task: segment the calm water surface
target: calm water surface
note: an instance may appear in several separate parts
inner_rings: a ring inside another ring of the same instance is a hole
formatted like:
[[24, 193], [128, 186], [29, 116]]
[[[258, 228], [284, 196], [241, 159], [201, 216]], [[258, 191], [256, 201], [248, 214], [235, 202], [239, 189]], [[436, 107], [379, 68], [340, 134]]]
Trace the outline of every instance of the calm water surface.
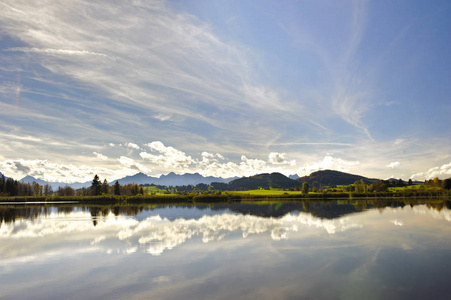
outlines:
[[74, 204], [41, 206], [0, 205], [0, 299], [7, 299], [243, 299], [451, 299], [451, 202], [435, 201], [431, 203], [334, 201], [321, 203], [312, 202], [186, 206], [83, 206]]

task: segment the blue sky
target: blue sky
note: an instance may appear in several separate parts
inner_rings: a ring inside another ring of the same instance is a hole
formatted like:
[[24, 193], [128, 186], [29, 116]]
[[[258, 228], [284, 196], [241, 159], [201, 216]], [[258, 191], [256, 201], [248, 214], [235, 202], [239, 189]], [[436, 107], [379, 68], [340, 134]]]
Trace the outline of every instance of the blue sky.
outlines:
[[0, 171], [18, 179], [28, 174], [42, 179], [69, 182], [90, 180], [95, 173], [110, 180], [140, 172], [155, 176], [173, 171], [177, 173], [198, 172], [206, 176], [245, 176], [265, 172], [306, 175], [320, 169], [334, 169], [372, 177], [422, 180], [435, 177], [446, 178], [451, 176], [450, 127], [451, 99], [451, 3], [446, 1], [123, 1], [0, 1]]

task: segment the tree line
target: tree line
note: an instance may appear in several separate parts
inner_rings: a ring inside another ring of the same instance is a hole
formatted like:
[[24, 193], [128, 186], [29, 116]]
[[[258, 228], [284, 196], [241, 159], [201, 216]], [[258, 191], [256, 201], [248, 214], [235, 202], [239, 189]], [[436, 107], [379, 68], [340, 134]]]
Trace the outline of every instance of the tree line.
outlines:
[[53, 195], [60, 196], [87, 196], [110, 195], [116, 195], [135, 196], [144, 193], [143, 187], [135, 184], [120, 185], [117, 180], [111, 187], [106, 179], [101, 183], [99, 176], [95, 175], [90, 187], [78, 189], [76, 190], [69, 186], [59, 186], [55, 192], [49, 184], [42, 185], [36, 182], [28, 183], [23, 183], [12, 178], [7, 178], [2, 174], [0, 177], [0, 196], [49, 196]]
[[12, 178], [7, 178], [2, 174], [0, 178], [0, 195], [5, 196], [48, 196], [54, 194], [53, 190], [51, 186], [47, 184], [45, 185], [41, 185], [35, 182], [31, 183], [22, 183]]
[[83, 196], [92, 195], [90, 196], [107, 195], [116, 195], [135, 196], [140, 194], [143, 195], [144, 193], [143, 187], [136, 184], [132, 184], [122, 185], [117, 181], [111, 186], [105, 178], [102, 182], [97, 174], [94, 177], [90, 187], [77, 190], [77, 195]]
[[[401, 179], [397, 180], [377, 180], [371, 184], [367, 184], [361, 179], [354, 182], [354, 184], [348, 185], [341, 188], [335, 187], [321, 187], [311, 186], [306, 182], [301, 183], [297, 182], [298, 186], [293, 186], [291, 179], [285, 180], [276, 176], [275, 181], [273, 173], [267, 175], [272, 176], [268, 181], [268, 176], [261, 178], [262, 175], [235, 181], [240, 184], [213, 182], [210, 184], [200, 183], [196, 185], [172, 186], [156, 186], [159, 190], [163, 190], [166, 193], [188, 194], [194, 192], [209, 192], [224, 191], [280, 188], [284, 190], [301, 191], [305, 194], [312, 192], [344, 192], [357, 193], [380, 192], [387, 192], [389, 187], [407, 187], [413, 185], [412, 179], [406, 182]], [[7, 178], [2, 174], [0, 178], [0, 196], [84, 196], [117, 195], [129, 196], [144, 195], [144, 187], [137, 184], [130, 184], [122, 185], [117, 181], [111, 186], [105, 178], [102, 182], [99, 176], [95, 175], [90, 186], [75, 190], [69, 186], [59, 187], [55, 192], [49, 184], [41, 185], [35, 182], [31, 183], [23, 183], [11, 178]], [[425, 180], [424, 184], [419, 187], [418, 192], [446, 190], [451, 190], [451, 178], [440, 180], [438, 177], [430, 180]], [[283, 187], [286, 180], [289, 184], [287, 187]]]

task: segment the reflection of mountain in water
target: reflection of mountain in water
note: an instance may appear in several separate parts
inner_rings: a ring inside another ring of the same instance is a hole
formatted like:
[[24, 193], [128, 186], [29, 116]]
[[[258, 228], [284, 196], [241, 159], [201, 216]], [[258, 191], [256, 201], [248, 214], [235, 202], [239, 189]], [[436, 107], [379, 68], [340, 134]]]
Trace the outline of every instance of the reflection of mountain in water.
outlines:
[[[281, 217], [291, 212], [303, 212], [310, 213], [312, 216], [325, 219], [335, 219], [350, 214], [360, 212], [371, 209], [390, 207], [403, 207], [406, 205], [415, 205], [422, 204], [417, 201], [412, 202], [392, 201], [387, 201], [383, 200], [375, 201], [355, 200], [357, 201], [342, 200], [344, 201], [335, 201], [319, 202], [307, 201], [274, 203], [265, 205], [244, 203], [232, 204], [215, 205], [210, 208], [213, 210], [217, 210], [228, 209], [236, 213], [253, 215], [263, 217]], [[445, 206], [451, 208], [451, 201], [440, 201], [437, 203], [427, 203], [436, 209], [441, 209]]]
[[[189, 205], [117, 205], [110, 206], [88, 205], [72, 205], [65, 204], [59, 205], [55, 204], [51, 206], [34, 205], [26, 206], [20, 205], [0, 207], [0, 227], [2, 223], [13, 223], [17, 220], [24, 219], [34, 220], [41, 216], [45, 216], [55, 212], [62, 215], [68, 214], [75, 211], [89, 211], [93, 221], [93, 225], [96, 226], [99, 219], [110, 214], [130, 216], [136, 216], [144, 211], [150, 212], [157, 209], [172, 208], [183, 208], [194, 209], [198, 212], [189, 217], [198, 218], [205, 214], [208, 209], [213, 212], [220, 211], [230, 211], [237, 214], [257, 216], [267, 218], [280, 218], [291, 212], [303, 212], [308, 213], [315, 217], [323, 219], [333, 219], [342, 217], [346, 215], [364, 211], [371, 209], [382, 209], [386, 207], [403, 207], [407, 205], [413, 206], [421, 204], [425, 204], [429, 207], [439, 211], [445, 207], [451, 210], [451, 201], [420, 201], [414, 199], [403, 201], [373, 200], [358, 200], [326, 201], [318, 202], [308, 201], [271, 203], [267, 204], [251, 203], [244, 203]], [[177, 218], [176, 216], [167, 216], [168, 220], [173, 220]]]
[[[304, 212], [309, 213], [316, 217], [330, 219], [337, 218], [349, 214], [365, 210], [363, 209], [359, 209], [350, 204], [340, 204], [330, 202], [325, 204], [324, 203], [304, 202], [300, 202], [296, 203], [276, 203], [268, 205], [248, 204], [213, 205], [212, 210], [217, 210], [228, 209], [233, 212], [241, 214], [246, 214], [269, 218], [270, 217], [280, 218], [291, 212]], [[365, 208], [375, 208], [373, 206]]]

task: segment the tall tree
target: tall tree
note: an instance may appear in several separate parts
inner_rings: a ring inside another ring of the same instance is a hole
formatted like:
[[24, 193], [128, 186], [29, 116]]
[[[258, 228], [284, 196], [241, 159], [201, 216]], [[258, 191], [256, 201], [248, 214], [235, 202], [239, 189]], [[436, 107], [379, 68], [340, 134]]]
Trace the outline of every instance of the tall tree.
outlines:
[[34, 181], [33, 180], [32, 187], [32, 193], [37, 196], [42, 196], [43, 190], [43, 186]]
[[100, 195], [101, 191], [101, 185], [102, 185], [98, 175], [96, 174], [93, 179], [91, 187], [91, 194], [94, 195]]
[[106, 179], [104, 179], [104, 181], [101, 187], [101, 193], [104, 194], [109, 194], [109, 185]]
[[17, 196], [18, 194], [18, 182], [11, 178], [8, 178], [5, 183], [5, 189], [4, 191], [10, 196]]
[[2, 174], [0, 178], [0, 194], [2, 194], [4, 192], [5, 188], [6, 179], [4, 175]]
[[366, 189], [366, 185], [362, 179], [359, 180], [354, 183], [355, 189], [356, 192], [359, 193], [364, 193]]
[[47, 184], [45, 185], [44, 186], [44, 195], [47, 196], [51, 195], [53, 192], [53, 191], [52, 187], [48, 184]]
[[303, 182], [302, 186], [302, 190], [304, 194], [308, 194], [309, 192], [309, 184], [307, 182]]
[[56, 192], [58, 196], [74, 196], [76, 192], [75, 191], [74, 189], [67, 185], [64, 187], [59, 186], [57, 192]]
[[118, 181], [116, 181], [114, 185], [114, 193], [115, 195], [119, 195], [121, 194], [120, 191], [120, 185]]
[[443, 181], [443, 188], [446, 190], [450, 190], [451, 188], [451, 178], [449, 178], [444, 180]]
[[379, 192], [385, 192], [387, 189], [387, 185], [384, 181], [380, 180], [377, 180], [373, 185], [373, 187], [374, 191]]

